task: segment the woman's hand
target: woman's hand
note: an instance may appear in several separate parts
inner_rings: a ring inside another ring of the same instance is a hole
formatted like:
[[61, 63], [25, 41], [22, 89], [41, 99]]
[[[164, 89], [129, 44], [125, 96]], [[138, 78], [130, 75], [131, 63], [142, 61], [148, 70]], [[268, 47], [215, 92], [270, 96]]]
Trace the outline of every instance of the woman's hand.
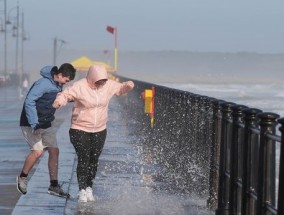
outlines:
[[128, 88], [129, 89], [133, 89], [134, 87], [134, 82], [132, 81], [128, 81], [127, 80], [126, 85]]
[[58, 101], [54, 101], [53, 106], [52, 104], [53, 108], [55, 108], [57, 109], [61, 107], [60, 103]]

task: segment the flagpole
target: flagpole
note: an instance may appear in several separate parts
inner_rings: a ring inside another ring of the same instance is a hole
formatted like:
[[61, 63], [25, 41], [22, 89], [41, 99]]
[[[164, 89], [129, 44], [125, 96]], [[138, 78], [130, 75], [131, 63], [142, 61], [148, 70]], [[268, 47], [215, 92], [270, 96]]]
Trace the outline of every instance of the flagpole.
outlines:
[[114, 51], [114, 66], [115, 72], [117, 72], [117, 68], [118, 56], [117, 41], [117, 29], [115, 26], [114, 31], [114, 41], [115, 39], [114, 44], [115, 44]]
[[114, 34], [114, 71], [117, 72], [117, 62], [118, 56], [117, 41], [117, 28], [115, 27], [109, 26], [108, 25], [106, 29], [109, 33]]

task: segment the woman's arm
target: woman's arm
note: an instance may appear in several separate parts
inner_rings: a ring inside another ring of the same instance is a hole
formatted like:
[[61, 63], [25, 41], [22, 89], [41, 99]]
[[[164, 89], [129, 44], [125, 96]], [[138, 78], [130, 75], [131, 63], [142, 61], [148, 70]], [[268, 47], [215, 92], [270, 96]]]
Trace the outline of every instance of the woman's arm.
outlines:
[[134, 84], [133, 81], [125, 81], [127, 82], [122, 82], [118, 92], [117, 95], [125, 94], [132, 90], [134, 88]]
[[74, 101], [76, 93], [75, 95], [75, 92], [73, 86], [72, 86], [68, 88], [67, 88], [62, 92], [57, 94], [57, 96], [52, 106], [57, 109], [64, 106], [69, 102]]

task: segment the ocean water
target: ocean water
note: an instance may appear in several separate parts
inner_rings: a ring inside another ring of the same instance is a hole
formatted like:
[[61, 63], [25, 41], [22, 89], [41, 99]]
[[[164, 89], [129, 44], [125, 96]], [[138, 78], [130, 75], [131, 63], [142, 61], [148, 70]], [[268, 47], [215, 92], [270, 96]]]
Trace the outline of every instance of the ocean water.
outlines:
[[238, 84], [230, 83], [226, 84], [212, 83], [169, 83], [165, 82], [160, 84], [171, 88], [178, 89], [202, 95], [208, 96], [213, 98], [220, 99], [238, 104], [245, 105], [251, 108], [257, 108], [263, 111], [268, 112], [272, 112], [278, 114], [282, 117], [284, 117], [284, 85], [276, 83], [258, 84], [249, 83], [243, 84]]

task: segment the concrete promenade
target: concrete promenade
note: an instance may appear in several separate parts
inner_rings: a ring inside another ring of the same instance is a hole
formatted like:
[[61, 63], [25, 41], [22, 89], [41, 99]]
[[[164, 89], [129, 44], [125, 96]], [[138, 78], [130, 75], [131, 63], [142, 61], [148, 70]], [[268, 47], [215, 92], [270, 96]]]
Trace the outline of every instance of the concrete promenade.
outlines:
[[122, 215], [143, 215], [160, 214], [202, 215], [213, 214], [206, 210], [206, 200], [199, 199], [193, 196], [178, 195], [167, 191], [161, 188], [167, 185], [156, 182], [152, 176], [155, 171], [159, 171], [150, 162], [142, 158], [141, 153], [141, 146], [134, 143], [137, 138], [136, 134], [131, 133], [127, 120], [123, 115], [123, 107], [120, 106], [118, 101], [115, 97], [110, 104], [108, 130], [106, 143], [102, 154], [100, 158], [98, 174], [95, 180], [93, 189], [96, 197], [96, 202], [77, 204], [77, 198], [78, 186], [76, 172], [77, 158], [73, 147], [69, 141], [69, 137], [68, 133], [70, 122], [71, 107], [67, 107], [58, 111], [57, 115], [59, 119], [64, 119], [57, 133], [57, 136], [60, 149], [59, 174], [59, 182], [63, 183], [63, 189], [68, 191], [71, 195], [71, 198], [67, 200], [63, 198], [52, 196], [47, 193], [49, 182], [47, 163], [48, 154], [46, 153], [41, 159], [37, 167], [35, 172], [29, 181], [27, 195], [22, 195], [18, 201], [12, 213], [14, 215], [21, 215], [70, 214]]

